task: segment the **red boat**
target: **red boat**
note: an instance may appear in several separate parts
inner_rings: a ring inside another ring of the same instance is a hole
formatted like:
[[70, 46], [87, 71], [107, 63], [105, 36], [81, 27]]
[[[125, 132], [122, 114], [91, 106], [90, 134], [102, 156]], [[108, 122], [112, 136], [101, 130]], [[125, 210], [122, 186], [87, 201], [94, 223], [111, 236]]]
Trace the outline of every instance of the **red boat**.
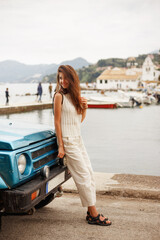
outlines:
[[94, 102], [96, 103], [92, 102], [88, 102], [88, 108], [103, 108], [112, 109], [117, 108], [117, 104], [115, 103], [108, 103]]

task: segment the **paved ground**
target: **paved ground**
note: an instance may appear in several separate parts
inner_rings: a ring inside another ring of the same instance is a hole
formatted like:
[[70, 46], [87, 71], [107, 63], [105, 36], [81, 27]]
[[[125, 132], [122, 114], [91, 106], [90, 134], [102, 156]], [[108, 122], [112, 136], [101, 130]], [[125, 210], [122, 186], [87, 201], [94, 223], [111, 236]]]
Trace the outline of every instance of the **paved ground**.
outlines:
[[39, 210], [32, 216], [25, 215], [19, 216], [8, 216], [2, 218], [3, 226], [0, 235], [0, 240], [32, 240], [30, 239], [39, 240], [49, 240], [53, 239], [62, 240], [68, 239], [73, 240], [116, 240], [130, 240], [134, 239], [143, 240], [160, 240], [160, 203], [155, 200], [147, 200], [127, 198], [114, 197], [103, 195], [97, 195], [97, 206], [98, 210], [111, 219], [113, 223], [111, 226], [107, 227], [89, 225], [85, 220], [86, 209], [81, 207], [81, 206], [78, 194], [64, 194], [62, 198], [57, 198], [47, 206]]

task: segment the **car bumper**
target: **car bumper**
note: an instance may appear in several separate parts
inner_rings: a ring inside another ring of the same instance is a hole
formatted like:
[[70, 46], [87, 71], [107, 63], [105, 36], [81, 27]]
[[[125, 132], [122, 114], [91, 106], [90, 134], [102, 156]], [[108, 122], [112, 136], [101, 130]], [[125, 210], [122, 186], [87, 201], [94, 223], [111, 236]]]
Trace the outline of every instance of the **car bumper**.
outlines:
[[[55, 166], [54, 168], [50, 169], [50, 174], [48, 179], [43, 179], [41, 175], [35, 176], [37, 177], [28, 182], [14, 189], [8, 190], [2, 190], [0, 193], [0, 199], [2, 200], [3, 204], [4, 212], [9, 213], [23, 213], [28, 211], [51, 194], [53, 194], [54, 195], [57, 191], [59, 186], [69, 179], [71, 176], [68, 172], [68, 171], [67, 167], [63, 166]], [[32, 199], [32, 195], [37, 189], [39, 193], [37, 197], [33, 200]]]

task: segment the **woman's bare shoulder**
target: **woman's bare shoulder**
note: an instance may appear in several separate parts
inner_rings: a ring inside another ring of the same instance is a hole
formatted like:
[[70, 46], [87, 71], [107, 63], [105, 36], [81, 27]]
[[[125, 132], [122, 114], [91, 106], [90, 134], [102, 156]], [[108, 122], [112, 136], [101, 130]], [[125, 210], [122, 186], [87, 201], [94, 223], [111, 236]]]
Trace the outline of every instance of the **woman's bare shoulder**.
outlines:
[[61, 97], [62, 99], [62, 94], [59, 92], [57, 92], [53, 95], [56, 97], [60, 98]]
[[62, 102], [62, 94], [58, 92], [57, 91], [54, 95], [54, 101], [58, 102]]

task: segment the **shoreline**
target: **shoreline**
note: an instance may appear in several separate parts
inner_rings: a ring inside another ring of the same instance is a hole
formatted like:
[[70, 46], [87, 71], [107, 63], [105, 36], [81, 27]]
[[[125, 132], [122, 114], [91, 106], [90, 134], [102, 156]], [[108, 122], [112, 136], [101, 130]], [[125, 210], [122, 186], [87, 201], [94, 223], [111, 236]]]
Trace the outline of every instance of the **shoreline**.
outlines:
[[[160, 176], [139, 175], [131, 174], [124, 174], [104, 173], [96, 172], [94, 173], [96, 185], [96, 193], [100, 195], [105, 195], [117, 197], [119, 197], [117, 196], [131, 198], [146, 199], [155, 200], [160, 201]], [[78, 193], [77, 189], [74, 182], [72, 178], [66, 182], [63, 186], [64, 192], [69, 193]]]

